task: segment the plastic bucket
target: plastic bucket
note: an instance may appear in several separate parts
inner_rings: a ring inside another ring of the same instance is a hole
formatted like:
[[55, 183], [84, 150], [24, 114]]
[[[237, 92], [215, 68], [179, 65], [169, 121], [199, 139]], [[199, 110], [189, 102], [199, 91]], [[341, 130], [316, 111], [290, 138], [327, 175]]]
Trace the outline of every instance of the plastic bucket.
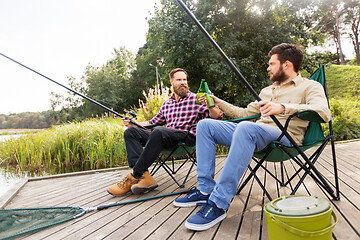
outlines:
[[[329, 202], [321, 198], [310, 196], [288, 196], [286, 197], [278, 198], [267, 204], [264, 207], [269, 238], [269, 240], [302, 240], [306, 239], [309, 240], [332, 240], [332, 235], [331, 233], [337, 222], [337, 218]], [[332, 216], [334, 219], [334, 224], [332, 224]]]

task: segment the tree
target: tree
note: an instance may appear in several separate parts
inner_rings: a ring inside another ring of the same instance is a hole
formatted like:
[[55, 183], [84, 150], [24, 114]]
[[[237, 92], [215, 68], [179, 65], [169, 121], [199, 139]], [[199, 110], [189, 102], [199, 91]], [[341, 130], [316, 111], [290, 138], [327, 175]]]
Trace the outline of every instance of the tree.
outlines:
[[320, 17], [321, 19], [316, 27], [323, 33], [329, 34], [332, 38], [336, 46], [336, 47], [340, 65], [345, 65], [345, 58], [343, 53], [342, 46], [341, 37], [343, 29], [342, 22], [343, 24], [342, 13], [344, 4], [342, 0], [327, 0], [321, 1], [320, 8]]
[[[94, 67], [88, 66], [83, 77], [86, 84], [86, 91], [87, 96], [116, 111], [122, 111], [128, 106], [128, 98], [133, 96], [134, 91], [130, 87], [129, 81], [131, 77], [131, 73], [135, 68], [135, 59], [131, 52], [122, 47], [118, 50], [114, 49], [114, 57], [101, 67]], [[86, 101], [84, 104], [84, 112], [91, 116], [101, 115], [106, 111], [95, 104]]]
[[344, 18], [344, 22], [345, 24], [349, 24], [351, 29], [349, 35], [349, 36], [352, 41], [356, 57], [357, 66], [358, 65], [360, 65], [360, 51], [359, 38], [360, 30], [359, 26], [360, 20], [360, 2], [357, 0], [347, 0], [345, 3], [343, 12]]
[[[311, 23], [311, 17], [313, 10], [312, 1], [285, 0], [280, 3], [269, 0], [201, 0], [195, 1], [189, 0], [185, 2], [211, 35], [240, 70], [249, 83], [258, 91], [268, 84], [267, 65], [267, 54], [271, 47], [282, 42], [297, 42], [307, 47], [310, 43], [315, 44], [319, 41], [319, 37], [310, 31]], [[212, 91], [218, 96], [230, 102], [243, 106], [252, 101], [253, 97], [230, 70], [227, 65], [179, 5], [171, 1], [162, 1], [160, 8], [156, 9], [154, 15], [149, 21], [149, 29], [145, 46], [140, 50], [136, 58], [139, 76], [144, 77], [150, 71], [149, 63], [154, 62], [158, 56], [163, 57], [167, 72], [172, 68], [179, 67], [186, 69], [189, 74], [189, 83], [192, 91], [196, 91], [202, 78], [206, 79]]]
[[[131, 52], [122, 47], [119, 49], [114, 49], [113, 58], [108, 61], [103, 66], [95, 66], [88, 65], [84, 73], [79, 82], [73, 77], [68, 78], [70, 88], [100, 103], [105, 106], [118, 112], [122, 112], [126, 109], [138, 104], [138, 99], [142, 97], [142, 91], [143, 87], [136, 77], [135, 66], [135, 58]], [[63, 122], [76, 120], [80, 120], [91, 117], [102, 116], [106, 110], [93, 103], [70, 92], [67, 97], [56, 94], [52, 94], [52, 106], [53, 112], [52, 117], [56, 120]]]

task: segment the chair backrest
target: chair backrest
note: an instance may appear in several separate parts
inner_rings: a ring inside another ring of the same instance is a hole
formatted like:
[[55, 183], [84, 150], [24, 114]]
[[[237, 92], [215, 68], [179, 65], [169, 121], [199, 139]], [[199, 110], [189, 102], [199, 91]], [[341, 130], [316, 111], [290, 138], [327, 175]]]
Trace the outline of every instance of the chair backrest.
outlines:
[[[304, 146], [311, 145], [320, 141], [324, 140], [324, 137], [323, 132], [321, 126], [319, 122], [310, 122], [309, 126], [305, 134], [304, 139], [302, 145]], [[327, 95], [326, 82], [325, 70], [323, 65], [321, 65], [310, 77], [309, 79], [318, 82], [323, 86], [325, 93], [326, 97], [328, 97]]]

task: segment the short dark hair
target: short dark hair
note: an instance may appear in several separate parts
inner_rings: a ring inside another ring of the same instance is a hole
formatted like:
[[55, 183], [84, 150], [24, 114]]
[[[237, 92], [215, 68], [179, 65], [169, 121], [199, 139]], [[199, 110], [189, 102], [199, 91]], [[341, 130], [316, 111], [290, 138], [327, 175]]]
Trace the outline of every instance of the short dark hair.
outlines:
[[280, 63], [284, 63], [285, 61], [289, 61], [293, 64], [295, 72], [298, 72], [300, 68], [303, 58], [303, 48], [301, 45], [297, 44], [282, 43], [280, 44], [275, 46], [269, 51], [268, 56], [270, 57], [273, 55], [277, 54], [279, 59]]
[[180, 68], [176, 68], [172, 70], [171, 71], [169, 74], [170, 79], [172, 79], [173, 78], [175, 73], [177, 72], [181, 72], [180, 71], [185, 73], [187, 77], [187, 75], [188, 75], [186, 71], [184, 69]]

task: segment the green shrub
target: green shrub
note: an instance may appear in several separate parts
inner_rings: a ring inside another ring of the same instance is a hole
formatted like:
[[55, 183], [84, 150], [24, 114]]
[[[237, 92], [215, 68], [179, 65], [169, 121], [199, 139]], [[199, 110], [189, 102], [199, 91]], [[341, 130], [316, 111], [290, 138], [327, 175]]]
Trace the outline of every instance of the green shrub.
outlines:
[[[338, 99], [334, 98], [330, 100], [330, 106], [333, 118], [333, 128], [335, 140], [345, 140], [356, 139], [360, 138], [360, 101], [356, 99], [344, 98]], [[329, 129], [325, 126], [325, 134], [329, 134]]]

